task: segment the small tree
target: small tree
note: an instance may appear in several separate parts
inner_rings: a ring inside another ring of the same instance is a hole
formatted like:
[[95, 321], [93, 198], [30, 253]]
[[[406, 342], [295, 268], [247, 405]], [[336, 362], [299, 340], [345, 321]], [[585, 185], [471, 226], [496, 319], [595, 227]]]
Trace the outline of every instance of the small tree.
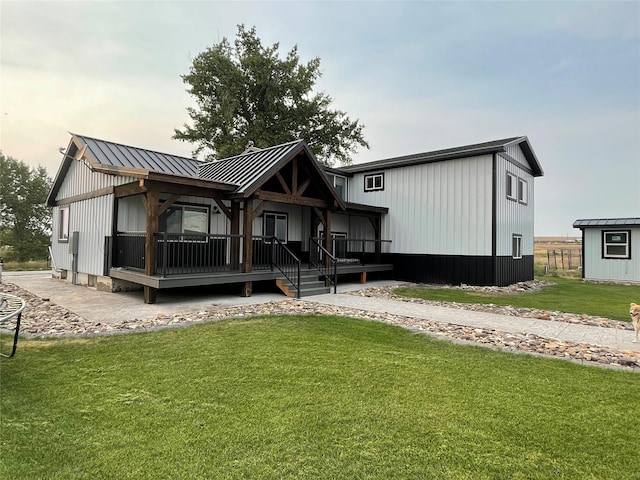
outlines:
[[32, 260], [47, 259], [47, 248], [50, 241], [51, 217], [51, 211], [46, 205], [47, 196], [51, 186], [51, 180], [43, 166], [32, 169], [25, 163], [4, 155], [0, 151], [0, 246], [11, 246], [7, 258], [21, 262]]
[[350, 154], [360, 146], [369, 148], [362, 134], [363, 127], [358, 120], [352, 122], [343, 111], [330, 109], [332, 99], [325, 93], [313, 93], [313, 88], [320, 75], [320, 58], [314, 58], [306, 64], [300, 64], [296, 45], [283, 60], [278, 55], [279, 43], [267, 48], [263, 47], [254, 27], [248, 30], [239, 24], [234, 47], [230, 45], [226, 38], [195, 57], [189, 74], [182, 76], [184, 82], [189, 85], [188, 91], [196, 98], [197, 108], [186, 108], [193, 123], [175, 131], [174, 138], [197, 144], [194, 155], [204, 151], [211, 157], [223, 158], [241, 153], [249, 141], [262, 148], [302, 138], [307, 142], [321, 162], [331, 165], [337, 160], [344, 164], [351, 163]]

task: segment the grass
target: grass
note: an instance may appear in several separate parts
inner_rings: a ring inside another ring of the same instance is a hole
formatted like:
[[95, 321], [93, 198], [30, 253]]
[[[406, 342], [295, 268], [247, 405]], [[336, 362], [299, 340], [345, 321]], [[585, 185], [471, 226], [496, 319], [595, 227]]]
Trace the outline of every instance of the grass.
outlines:
[[5, 260], [3, 264], [3, 271], [32, 271], [47, 270], [51, 268], [47, 260], [33, 260], [25, 262], [9, 261]]
[[420, 287], [410, 288], [399, 288], [394, 291], [398, 294], [404, 296], [429, 300], [465, 303], [475, 303], [522, 307], [589, 315], [626, 321], [630, 321], [629, 314], [629, 306], [631, 302], [640, 303], [640, 288], [636, 286], [584, 283], [579, 279], [564, 278], [555, 277], [538, 277], [542, 280], [547, 280], [556, 284], [537, 292], [518, 294], [491, 294], [482, 292]]
[[427, 478], [450, 479], [637, 478], [640, 462], [633, 433], [640, 431], [640, 385], [637, 374], [582, 366], [563, 361], [512, 354], [443, 342], [380, 323], [325, 316], [278, 316], [226, 321], [150, 333], [96, 338], [22, 341], [16, 358], [1, 361], [2, 415], [0, 477], [16, 479], [52, 478], [185, 479], [211, 478], [380, 479]]

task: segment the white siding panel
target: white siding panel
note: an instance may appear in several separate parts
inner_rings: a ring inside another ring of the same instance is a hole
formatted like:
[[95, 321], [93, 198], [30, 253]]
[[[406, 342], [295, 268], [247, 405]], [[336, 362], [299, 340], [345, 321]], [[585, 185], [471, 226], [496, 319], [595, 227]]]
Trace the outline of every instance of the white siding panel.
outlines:
[[[287, 241], [302, 241], [303, 221], [303, 216], [302, 211], [304, 207], [300, 206], [274, 202], [268, 202], [265, 207], [264, 212], [286, 213], [288, 218], [287, 221]], [[263, 215], [253, 219], [253, 235], [263, 235]]]
[[602, 258], [602, 231], [607, 229], [590, 228], [584, 230], [583, 258], [585, 278], [588, 280], [601, 281], [617, 281], [640, 282], [640, 228], [631, 229], [631, 259], [608, 259]]
[[[522, 235], [522, 255], [533, 255], [534, 229], [534, 177], [517, 166], [499, 156], [495, 156], [497, 160], [496, 211], [496, 256], [512, 256], [512, 239], [514, 234]], [[526, 205], [507, 198], [506, 189], [507, 172], [526, 181], [528, 190]]]
[[63, 199], [111, 186], [129, 183], [136, 181], [134, 177], [125, 177], [109, 175], [97, 172], [93, 172], [85, 165], [78, 161], [73, 161], [70, 165], [67, 173], [56, 196], [56, 200]]
[[511, 145], [506, 148], [506, 153], [520, 164], [530, 170], [530, 165], [525, 156], [519, 144], [517, 145]]
[[492, 155], [483, 156], [390, 169], [385, 171], [384, 191], [364, 192], [364, 173], [355, 174], [351, 182], [350, 197], [354, 202], [389, 207], [389, 214], [383, 217], [382, 238], [393, 240], [391, 251], [397, 253], [458, 255], [491, 255], [492, 185]]
[[[78, 272], [94, 275], [103, 275], [105, 238], [112, 235], [111, 227], [114, 198], [112, 194], [69, 204], [69, 233], [79, 231]], [[69, 244], [58, 242], [59, 226], [57, 220], [54, 224], [52, 239], [52, 248], [57, 268], [71, 270], [72, 264], [72, 256], [69, 252]], [[58, 219], [59, 207], [53, 207], [54, 218]]]

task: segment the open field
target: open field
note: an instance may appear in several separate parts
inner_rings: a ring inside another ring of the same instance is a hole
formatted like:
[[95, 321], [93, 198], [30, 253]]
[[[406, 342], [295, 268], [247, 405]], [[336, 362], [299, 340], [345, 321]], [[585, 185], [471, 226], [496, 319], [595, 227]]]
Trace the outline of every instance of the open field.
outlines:
[[97, 338], [25, 342], [18, 358], [2, 361], [2, 423], [0, 477], [13, 479], [52, 478], [223, 478], [370, 479], [437, 478], [441, 479], [634, 478], [640, 469], [640, 458], [627, 432], [640, 431], [640, 404], [629, 400], [640, 397], [638, 374], [586, 367], [562, 361], [512, 354], [442, 342], [398, 328], [374, 322], [327, 316], [285, 316], [226, 321], [150, 333]]

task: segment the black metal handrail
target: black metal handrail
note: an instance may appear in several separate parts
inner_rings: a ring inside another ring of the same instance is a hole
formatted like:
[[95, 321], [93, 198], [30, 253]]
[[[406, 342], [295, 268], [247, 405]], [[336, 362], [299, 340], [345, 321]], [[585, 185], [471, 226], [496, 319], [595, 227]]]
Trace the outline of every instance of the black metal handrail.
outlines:
[[320, 242], [323, 239], [310, 237], [309, 260], [309, 267], [317, 269], [326, 280], [334, 286], [334, 294], [337, 293], [337, 258], [322, 246]]
[[296, 297], [300, 298], [301, 294], [300, 289], [301, 284], [300, 280], [301, 262], [299, 258], [294, 254], [291, 251], [288, 247], [275, 237], [271, 238], [271, 269], [277, 268], [296, 290]]

